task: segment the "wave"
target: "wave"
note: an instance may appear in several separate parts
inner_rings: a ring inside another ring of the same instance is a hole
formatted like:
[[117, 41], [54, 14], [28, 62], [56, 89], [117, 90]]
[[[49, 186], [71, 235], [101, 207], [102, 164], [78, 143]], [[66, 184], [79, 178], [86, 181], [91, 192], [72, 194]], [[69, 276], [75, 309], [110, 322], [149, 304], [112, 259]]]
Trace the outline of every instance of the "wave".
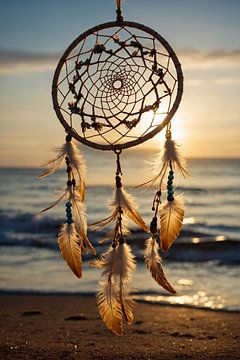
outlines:
[[[58, 231], [61, 224], [65, 221], [63, 217], [49, 216], [45, 216], [40, 214], [36, 215], [29, 213], [17, 214], [11, 215], [7, 215], [0, 210], [0, 223], [1, 235], [5, 232], [17, 233], [22, 232], [20, 233], [33, 234], [38, 233], [40, 234]], [[187, 238], [188, 237], [200, 237], [213, 236], [212, 232], [208, 233], [208, 230], [216, 230], [217, 234], [221, 231], [240, 232], [240, 226], [238, 225], [214, 224], [209, 224], [204, 221], [199, 221], [197, 222], [195, 218], [191, 217], [189, 218], [185, 218], [183, 230], [181, 232], [181, 237]], [[136, 233], [141, 233], [142, 231], [134, 227], [130, 228]], [[105, 232], [98, 232], [101, 236]]]
[[[220, 263], [236, 264], [240, 264], [240, 241], [223, 236], [216, 236], [220, 231], [230, 232], [239, 232], [240, 226], [216, 225], [208, 225], [203, 223], [195, 224], [185, 224], [179, 238], [172, 247], [168, 253], [162, 253], [163, 258], [170, 261], [185, 262], [193, 262], [216, 261]], [[8, 215], [0, 214], [0, 246], [16, 246], [44, 248], [54, 250], [58, 250], [57, 235], [63, 219], [39, 215], [28, 214]], [[141, 261], [143, 258], [143, 250], [145, 240], [149, 235], [137, 229], [133, 228], [132, 233], [128, 240], [135, 249], [136, 256]], [[103, 252], [103, 247], [97, 242], [105, 236], [105, 231], [98, 231], [96, 234], [89, 230], [89, 237], [98, 252]]]

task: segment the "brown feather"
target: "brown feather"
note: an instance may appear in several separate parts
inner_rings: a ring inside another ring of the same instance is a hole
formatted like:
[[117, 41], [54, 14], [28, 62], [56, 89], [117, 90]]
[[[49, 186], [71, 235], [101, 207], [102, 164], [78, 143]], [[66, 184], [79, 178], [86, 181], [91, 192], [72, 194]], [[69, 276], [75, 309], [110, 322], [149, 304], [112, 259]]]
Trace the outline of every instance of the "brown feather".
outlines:
[[182, 198], [180, 196], [176, 196], [173, 201], [169, 201], [163, 204], [160, 208], [160, 242], [162, 251], [167, 251], [171, 246], [178, 236], [180, 232], [182, 225], [184, 214], [184, 206]]
[[119, 291], [117, 286], [111, 276], [108, 280], [100, 283], [102, 287], [97, 296], [97, 302], [99, 313], [103, 321], [108, 328], [115, 334], [119, 336], [123, 336], [123, 331], [122, 312], [121, 305], [119, 299]]
[[162, 266], [161, 259], [158, 252], [159, 248], [156, 239], [154, 235], [152, 235], [152, 237], [146, 240], [146, 247], [144, 253], [145, 262], [149, 271], [150, 271], [151, 275], [156, 282], [166, 290], [173, 294], [176, 294], [176, 292], [168, 281], [164, 274]]
[[74, 224], [64, 224], [61, 229], [58, 238], [58, 242], [61, 253], [66, 262], [73, 272], [78, 278], [82, 278], [82, 265], [81, 248], [79, 244], [79, 241], [77, 233]]

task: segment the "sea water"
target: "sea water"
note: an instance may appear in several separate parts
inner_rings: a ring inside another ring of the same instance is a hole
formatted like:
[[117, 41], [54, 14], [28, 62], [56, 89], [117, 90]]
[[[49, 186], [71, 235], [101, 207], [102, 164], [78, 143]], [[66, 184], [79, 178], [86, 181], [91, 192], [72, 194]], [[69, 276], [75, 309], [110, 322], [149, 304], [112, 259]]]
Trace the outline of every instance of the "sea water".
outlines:
[[[144, 242], [148, 235], [140, 232], [133, 223], [128, 223], [133, 233], [129, 241], [137, 260], [138, 264], [133, 281], [136, 299], [149, 302], [205, 308], [216, 310], [240, 311], [239, 279], [240, 275], [240, 227], [239, 223], [240, 207], [240, 159], [193, 159], [188, 161], [188, 168], [192, 176], [186, 179], [176, 176], [176, 193], [184, 193], [186, 208], [185, 219], [181, 234], [167, 254], [162, 254], [166, 276], [177, 291], [177, 295], [171, 296], [154, 282], [146, 269], [143, 259]], [[86, 256], [83, 265], [83, 279], [77, 279], [68, 268], [61, 256], [57, 243], [57, 235], [65, 214], [64, 203], [41, 215], [40, 211], [53, 202], [64, 187], [66, 176], [65, 170], [61, 170], [45, 179], [40, 180], [35, 177], [42, 172], [38, 169], [2, 168], [0, 172], [1, 192], [0, 235], [1, 260], [0, 267], [0, 291], [15, 292], [82, 293], [95, 294], [98, 288], [99, 271], [88, 266], [91, 255]], [[86, 200], [89, 224], [109, 215], [108, 202], [114, 187], [115, 159], [113, 154], [87, 150], [86, 154], [88, 165], [88, 182]], [[135, 188], [135, 186], [153, 177], [152, 165], [147, 163], [154, 157], [152, 152], [128, 151], [122, 157], [123, 182], [128, 191], [138, 200], [140, 213], [146, 222], [150, 222], [152, 215], [152, 200], [157, 187], [143, 188]], [[110, 244], [100, 245], [97, 243], [105, 234], [101, 231], [94, 233], [90, 231], [89, 236], [99, 254]]]

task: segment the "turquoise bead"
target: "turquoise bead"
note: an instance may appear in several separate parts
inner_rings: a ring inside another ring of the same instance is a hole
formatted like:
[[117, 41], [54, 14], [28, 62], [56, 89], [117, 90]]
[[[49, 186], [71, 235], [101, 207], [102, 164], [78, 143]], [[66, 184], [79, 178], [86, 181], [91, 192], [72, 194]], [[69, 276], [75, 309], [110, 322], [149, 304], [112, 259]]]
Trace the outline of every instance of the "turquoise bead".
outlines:
[[73, 220], [71, 219], [67, 219], [67, 224], [72, 224], [73, 222]]
[[171, 180], [175, 179], [174, 178], [174, 176], [172, 175], [168, 175], [168, 179]]
[[172, 190], [173, 188], [173, 187], [170, 183], [168, 186], [167, 184], [167, 189]]
[[71, 209], [70, 208], [66, 208], [66, 213], [71, 213]]
[[73, 207], [72, 206], [71, 202], [67, 201], [69, 202], [65, 202], [67, 203], [65, 204], [67, 208]]
[[168, 190], [168, 195], [173, 195], [174, 193], [174, 191], [172, 190]]

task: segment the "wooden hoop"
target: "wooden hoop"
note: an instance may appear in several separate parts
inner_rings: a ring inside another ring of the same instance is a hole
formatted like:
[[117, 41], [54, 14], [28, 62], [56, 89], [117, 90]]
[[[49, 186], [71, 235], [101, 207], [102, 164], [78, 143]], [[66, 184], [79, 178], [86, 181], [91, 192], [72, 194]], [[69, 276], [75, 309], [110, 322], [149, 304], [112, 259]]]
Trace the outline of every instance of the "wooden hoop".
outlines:
[[144, 25], [133, 22], [123, 21], [120, 27], [126, 27], [135, 28], [145, 32], [151, 35], [159, 41], [167, 51], [174, 64], [176, 70], [178, 86], [177, 87], [177, 93], [173, 105], [165, 118], [161, 123], [148, 133], [143, 136], [125, 143], [123, 144], [101, 144], [95, 143], [79, 135], [67, 122], [64, 118], [59, 106], [58, 95], [58, 82], [61, 71], [66, 59], [71, 52], [81, 41], [89, 36], [89, 35], [101, 30], [119, 26], [119, 24], [115, 22], [110, 22], [98, 25], [90, 29], [79, 36], [73, 41], [64, 53], [58, 64], [54, 74], [52, 86], [52, 95], [53, 107], [60, 122], [68, 133], [78, 141], [90, 147], [101, 150], [113, 150], [111, 151], [126, 149], [140, 144], [148, 140], [153, 137], [163, 129], [170, 121], [179, 107], [183, 92], [183, 75], [180, 63], [174, 51], [167, 41], [159, 34], [150, 28]]

